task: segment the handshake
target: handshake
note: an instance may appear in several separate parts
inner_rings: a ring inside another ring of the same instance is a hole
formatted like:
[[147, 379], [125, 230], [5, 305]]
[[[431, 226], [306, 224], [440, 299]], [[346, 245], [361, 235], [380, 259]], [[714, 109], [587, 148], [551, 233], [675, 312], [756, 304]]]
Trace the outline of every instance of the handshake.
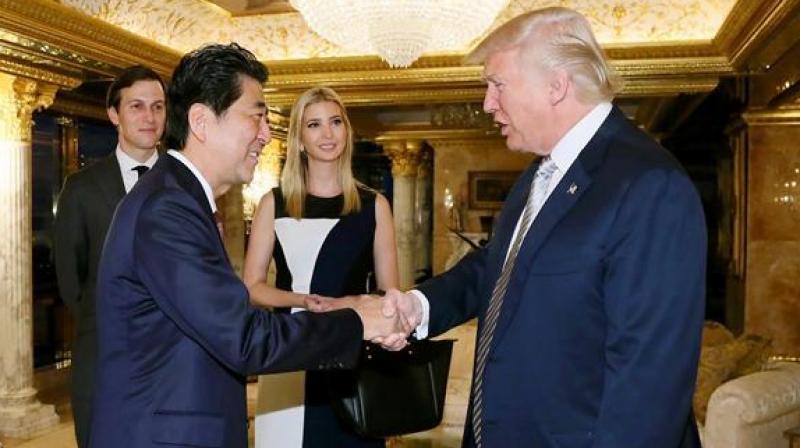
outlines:
[[402, 349], [407, 343], [407, 338], [416, 327], [420, 325], [422, 318], [422, 307], [418, 298], [410, 293], [404, 293], [395, 289], [390, 289], [383, 297], [367, 294], [341, 297], [336, 299], [314, 295], [306, 296], [306, 307], [312, 312], [325, 312], [345, 308], [352, 308], [360, 316], [364, 329], [363, 339], [380, 345], [385, 349], [393, 351]]

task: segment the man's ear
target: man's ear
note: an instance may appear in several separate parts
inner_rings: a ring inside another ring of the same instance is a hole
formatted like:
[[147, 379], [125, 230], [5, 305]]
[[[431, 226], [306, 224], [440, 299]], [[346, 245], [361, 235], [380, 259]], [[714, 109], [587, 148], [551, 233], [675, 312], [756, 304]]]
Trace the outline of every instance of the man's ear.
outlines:
[[188, 113], [188, 119], [189, 131], [194, 137], [196, 139], [201, 142], [205, 142], [207, 138], [206, 129], [209, 120], [213, 113], [209, 107], [201, 103], [195, 103], [190, 106]]
[[113, 106], [108, 108], [107, 109], [107, 114], [109, 118], [109, 119], [115, 127], [119, 125], [119, 118], [117, 110]]
[[551, 104], [556, 105], [565, 99], [569, 90], [571, 87], [571, 79], [565, 70], [560, 69], [553, 72], [549, 81], [549, 87], [548, 91]]

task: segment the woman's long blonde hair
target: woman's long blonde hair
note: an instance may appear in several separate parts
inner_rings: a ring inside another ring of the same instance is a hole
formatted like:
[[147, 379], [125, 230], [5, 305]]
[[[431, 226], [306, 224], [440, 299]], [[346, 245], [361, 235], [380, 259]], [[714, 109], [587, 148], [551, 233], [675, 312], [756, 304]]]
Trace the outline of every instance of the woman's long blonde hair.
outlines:
[[303, 216], [305, 200], [307, 192], [308, 170], [308, 160], [301, 141], [304, 112], [309, 105], [324, 102], [332, 102], [339, 106], [346, 131], [345, 148], [338, 160], [338, 179], [342, 188], [344, 200], [341, 214], [345, 215], [360, 210], [361, 205], [358, 189], [359, 184], [352, 175], [351, 161], [353, 153], [353, 131], [345, 106], [336, 92], [330, 88], [319, 86], [310, 89], [301, 94], [293, 106], [290, 117], [287, 141], [287, 150], [286, 161], [281, 176], [280, 183], [287, 214], [294, 218], [299, 219]]

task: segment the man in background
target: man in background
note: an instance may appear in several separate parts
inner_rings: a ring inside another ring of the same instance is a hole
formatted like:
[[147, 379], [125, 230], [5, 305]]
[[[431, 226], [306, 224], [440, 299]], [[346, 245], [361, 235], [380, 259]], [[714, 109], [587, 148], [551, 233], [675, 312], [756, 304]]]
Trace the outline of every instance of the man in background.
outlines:
[[72, 372], [71, 399], [76, 437], [80, 448], [87, 447], [93, 395], [96, 348], [95, 291], [98, 264], [106, 234], [118, 203], [148, 169], [154, 165], [158, 157], [157, 147], [164, 130], [166, 114], [165, 86], [158, 74], [144, 66], [134, 66], [124, 70], [112, 83], [107, 93], [106, 101], [108, 117], [117, 129], [119, 142], [113, 154], [68, 177], [59, 196], [55, 223], [54, 248], [55, 264], [60, 295], [74, 318], [76, 331], [72, 349]]

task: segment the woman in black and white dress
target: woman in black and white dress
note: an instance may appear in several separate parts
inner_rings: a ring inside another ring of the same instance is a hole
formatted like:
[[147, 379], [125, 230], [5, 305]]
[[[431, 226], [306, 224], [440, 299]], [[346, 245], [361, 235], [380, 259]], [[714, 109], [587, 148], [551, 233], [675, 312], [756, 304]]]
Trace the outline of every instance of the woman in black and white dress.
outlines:
[[[294, 312], [302, 311], [306, 308], [319, 309], [329, 298], [368, 293], [370, 278], [383, 290], [398, 287], [397, 259], [392, 215], [388, 201], [381, 195], [357, 182], [352, 174], [353, 133], [345, 108], [337, 94], [329, 88], [317, 87], [304, 92], [297, 100], [291, 113], [287, 143], [287, 157], [279, 187], [266, 194], [261, 200], [254, 217], [244, 270], [244, 280], [256, 305]], [[326, 375], [336, 375], [325, 371], [266, 375], [259, 377], [259, 395], [255, 422], [256, 448], [326, 447], [384, 447], [384, 440], [361, 438], [340, 423], [330, 405]], [[267, 285], [267, 270], [271, 260], [275, 262], [276, 272], [275, 288]]]

